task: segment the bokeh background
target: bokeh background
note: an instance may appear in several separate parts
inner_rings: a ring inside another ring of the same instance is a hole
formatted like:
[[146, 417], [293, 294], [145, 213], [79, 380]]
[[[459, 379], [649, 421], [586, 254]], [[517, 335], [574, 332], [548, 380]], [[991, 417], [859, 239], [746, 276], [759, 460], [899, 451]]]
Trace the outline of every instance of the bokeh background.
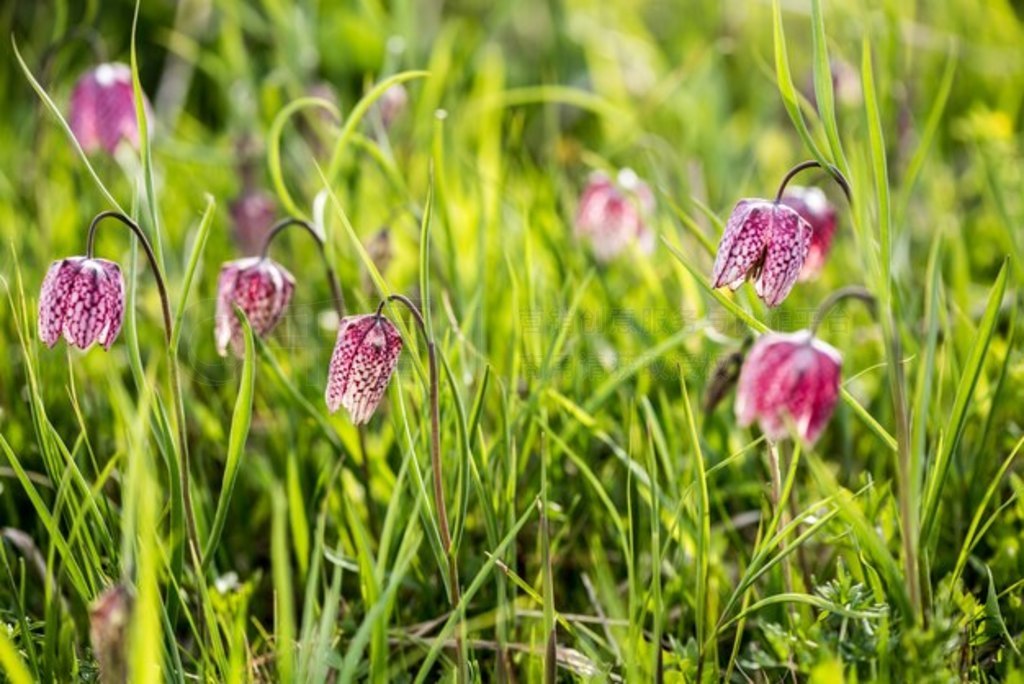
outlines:
[[[371, 311], [385, 286], [425, 303], [443, 355], [442, 449], [464, 590], [474, 584], [465, 619], [470, 675], [485, 681], [538, 681], [553, 675], [567, 681], [819, 680], [976, 681], [1021, 677], [1023, 480], [1010, 455], [1021, 436], [1024, 372], [1015, 325], [1024, 273], [1024, 201], [1020, 137], [1024, 81], [1024, 9], [1019, 2], [822, 2], [836, 119], [852, 172], [857, 215], [823, 173], [800, 177], [824, 188], [841, 213], [836, 244], [823, 273], [769, 312], [746, 286], [729, 298], [775, 330], [806, 328], [817, 305], [837, 287], [861, 283], [878, 292], [878, 258], [888, 260], [901, 364], [907, 376], [922, 503], [944, 453], [951, 463], [919, 551], [925, 610], [916, 619], [899, 608], [905, 586], [896, 460], [877, 430], [844, 401], [820, 442], [792, 470], [790, 556], [764, 538], [772, 517], [770, 461], [756, 431], [737, 428], [730, 395], [713, 411], [700, 404], [717, 359], [739, 347], [751, 331], [705, 289], [721, 225], [738, 198], [772, 195], [786, 169], [810, 156], [780, 97], [775, 40], [781, 39], [812, 137], [827, 151], [826, 128], [816, 115], [811, 3], [781, 2], [785, 38], [777, 36], [772, 3], [755, 1], [381, 2], [147, 0], [139, 5], [136, 36], [138, 75], [152, 106], [152, 192], [137, 151], [89, 157], [99, 179], [160, 246], [175, 307], [198, 237], [206, 240], [184, 308], [180, 349], [195, 504], [201, 532], [207, 533], [219, 501], [245, 365], [215, 353], [213, 311], [218, 265], [249, 250], [232, 205], [260, 192], [276, 217], [297, 210], [310, 217], [343, 126], [314, 104], [281, 114], [304, 97], [334, 102], [345, 121], [375, 83], [410, 69], [430, 72], [405, 82], [407, 101], [389, 121], [378, 104], [347, 135], [323, 214], [329, 252], [352, 312]], [[249, 432], [209, 575], [175, 574], [170, 467], [155, 416], [171, 403], [157, 293], [126, 232], [104, 228], [96, 250], [134, 274], [138, 312], [110, 352], [45, 349], [34, 332], [37, 290], [51, 260], [83, 252], [89, 218], [110, 205], [16, 60], [13, 47], [65, 117], [75, 79], [102, 60], [130, 61], [134, 3], [11, 0], [0, 6], [0, 271], [6, 289], [0, 307], [0, 599], [1, 665], [9, 648], [38, 679], [97, 678], [87, 610], [105, 587], [122, 580], [139, 588], [129, 633], [154, 645], [132, 661], [133, 679], [311, 680], [431, 681], [458, 671], [440, 558], [432, 546], [423, 351], [410, 336], [393, 388], [362, 437], [344, 415], [328, 416], [321, 394], [337, 323], [316, 245], [296, 231], [275, 242], [274, 256], [297, 276], [296, 296], [287, 319], [257, 350]], [[631, 168], [655, 190], [657, 248], [600, 264], [572, 233], [578, 195], [591, 171]], [[820, 334], [844, 354], [844, 386], [884, 432], [896, 434], [884, 332], [865, 309], [851, 305], [835, 312]], [[888, 164], [893, 241], [887, 254], [879, 241], [878, 177], [870, 154], [881, 147]], [[871, 56], [877, 100], [864, 91], [864, 51]], [[871, 141], [869, 114], [876, 103], [884, 141]], [[420, 224], [432, 196], [428, 253]], [[748, 583], [763, 552], [775, 561]], [[795, 451], [784, 444], [784, 476]]]

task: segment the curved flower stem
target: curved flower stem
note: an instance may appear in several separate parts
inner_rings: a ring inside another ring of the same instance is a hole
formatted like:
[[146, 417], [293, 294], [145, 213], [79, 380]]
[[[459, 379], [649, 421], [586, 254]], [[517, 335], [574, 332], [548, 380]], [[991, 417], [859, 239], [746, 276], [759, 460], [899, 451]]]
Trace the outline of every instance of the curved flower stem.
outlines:
[[294, 225], [304, 228], [313, 238], [317, 244], [324, 263], [327, 277], [332, 293], [333, 301], [336, 312], [341, 319], [345, 314], [345, 307], [344, 298], [337, 277], [328, 257], [324, 240], [314, 226], [308, 221], [293, 216], [279, 221], [269, 231], [260, 254], [260, 259], [267, 259], [271, 243], [279, 233]]
[[848, 286], [835, 291], [828, 296], [819, 306], [815, 314], [810, 327], [811, 334], [815, 335], [821, 324], [833, 308], [842, 301], [850, 298], [859, 300], [867, 304], [871, 311], [873, 316], [877, 314], [875, 310], [877, 300], [866, 288], [859, 286]]
[[[383, 308], [388, 302], [398, 302], [404, 305], [413, 315], [427, 345], [429, 374], [430, 432], [430, 449], [434, 495], [441, 542], [447, 556], [452, 610], [457, 610], [461, 602], [457, 558], [452, 543], [444, 495], [440, 445], [438, 374], [435, 343], [428, 333], [424, 318], [418, 307], [405, 295], [393, 294], [382, 300], [375, 314], [380, 316]], [[455, 643], [457, 660], [461, 665], [462, 657], [462, 649], [461, 638], [456, 634]], [[460, 664], [460, 682], [463, 670]]]
[[190, 467], [186, 424], [185, 419], [183, 395], [175, 349], [172, 348], [173, 328], [169, 298], [162, 273], [150, 242], [137, 223], [120, 212], [112, 211], [105, 211], [96, 215], [89, 226], [87, 238], [86, 257], [93, 259], [95, 236], [99, 224], [103, 219], [112, 218], [116, 219], [126, 226], [138, 239], [148, 259], [160, 295], [166, 340], [168, 347], [169, 369], [178, 434], [180, 461], [178, 465], [178, 473], [189, 544], [198, 579], [202, 577], [202, 558], [190, 489]]
[[796, 175], [805, 170], [811, 168], [821, 168], [830, 174], [843, 191], [849, 203], [852, 204], [852, 192], [849, 183], [843, 174], [834, 166], [825, 166], [815, 160], [809, 160], [798, 164], [788, 171], [781, 183], [775, 198], [775, 203], [780, 202], [786, 188], [789, 183]]

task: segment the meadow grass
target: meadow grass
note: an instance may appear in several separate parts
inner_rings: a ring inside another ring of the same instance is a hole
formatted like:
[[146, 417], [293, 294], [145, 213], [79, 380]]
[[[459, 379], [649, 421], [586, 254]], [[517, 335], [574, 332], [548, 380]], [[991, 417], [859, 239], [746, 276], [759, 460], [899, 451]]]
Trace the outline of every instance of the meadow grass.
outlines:
[[[1024, 480], [1021, 469], [1024, 374], [1017, 325], [1024, 271], [1020, 122], [1024, 84], [1024, 16], [1009, 2], [660, 2], [336, 3], [265, 1], [71, 3], [4, 3], [0, 191], [0, 557], [0, 681], [99, 681], [89, 610], [110, 585], [129, 585], [133, 609], [121, 640], [129, 681], [764, 681], [1024, 681]], [[238, 255], [227, 205], [240, 193], [240, 140], [255, 144], [258, 185], [275, 195], [280, 215], [312, 220], [322, 231], [350, 313], [371, 313], [390, 294], [417, 301], [438, 356], [435, 369], [414, 318], [398, 305], [384, 307], [406, 340], [399, 367], [377, 415], [361, 428], [322, 400], [337, 321], [317, 246], [297, 231], [274, 242], [273, 256], [296, 275], [296, 293], [287, 317], [266, 340], [244, 325], [244, 358], [218, 357], [213, 332], [217, 269]], [[757, 333], [803, 329], [830, 292], [855, 284], [872, 293], [873, 311], [852, 302], [833, 311], [818, 333], [843, 354], [842, 399], [821, 440], [811, 446], [738, 427], [730, 394], [714, 409], [703, 402], [716, 362]], [[713, 254], [730, 210], [741, 197], [771, 197], [787, 169], [808, 158], [842, 173], [853, 190], [849, 202], [825, 172], [800, 178], [825, 188], [840, 214], [837, 240], [820, 278], [798, 285], [782, 306], [768, 310], [747, 285], [734, 292], [711, 289]], [[170, 291], [172, 327], [166, 340], [153, 273], [136, 239], [111, 227], [98, 231], [97, 254], [120, 262], [129, 282], [125, 329], [109, 352], [43, 346], [37, 332], [38, 289], [50, 261], [83, 252], [90, 217], [109, 208], [129, 213], [147, 234]], [[656, 248], [600, 263], [573, 234], [573, 213], [589, 172], [631, 167], [654, 188]], [[155, 107], [138, 149], [86, 156], [66, 124], [68, 95], [78, 75], [99, 59], [96, 49], [131, 65], [138, 115], [144, 91]], [[448, 526], [440, 525], [431, 455], [430, 383], [438, 377], [440, 458]], [[385, 126], [378, 99], [400, 82], [410, 94], [407, 108]], [[392, 259], [382, 262], [370, 244], [386, 225]]]

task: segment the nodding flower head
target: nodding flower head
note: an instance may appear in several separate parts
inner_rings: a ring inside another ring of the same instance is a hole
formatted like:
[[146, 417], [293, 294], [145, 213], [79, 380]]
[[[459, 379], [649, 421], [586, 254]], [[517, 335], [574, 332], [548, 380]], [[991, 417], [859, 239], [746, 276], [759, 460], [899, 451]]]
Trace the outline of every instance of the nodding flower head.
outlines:
[[779, 440], [787, 435], [787, 426], [791, 422], [800, 437], [808, 444], [813, 444], [823, 431], [833, 412], [840, 390], [841, 357], [837, 350], [814, 337], [809, 330], [789, 334], [767, 333], [758, 339], [747, 356], [740, 372], [735, 407], [739, 425], [748, 426], [756, 420], [768, 439]]
[[780, 203], [762, 199], [745, 199], [738, 202], [729, 218], [719, 246], [713, 268], [712, 285], [717, 288], [727, 285], [734, 289], [738, 288], [748, 277], [754, 279], [756, 293], [770, 308], [779, 305], [792, 289], [806, 261], [813, 232], [812, 227], [792, 208]]
[[94, 654], [98, 662], [102, 682], [126, 682], [128, 674], [127, 660], [128, 650], [128, 631], [134, 604], [134, 598], [129, 588], [122, 584], [118, 584], [109, 588], [97, 597], [89, 608], [90, 636]]
[[231, 204], [229, 209], [233, 222], [233, 233], [235, 240], [243, 252], [250, 254], [258, 254], [264, 243], [274, 223], [276, 215], [276, 208], [274, 200], [266, 193], [259, 190], [245, 189]]
[[587, 238], [598, 261], [608, 262], [632, 244], [637, 244], [644, 253], [651, 253], [654, 245], [654, 235], [647, 224], [655, 210], [654, 197], [649, 187], [629, 168], [621, 170], [614, 181], [602, 172], [592, 174], [580, 198], [575, 221], [575, 233], [578, 238]]
[[798, 279], [802, 281], [813, 279], [820, 273], [829, 252], [837, 224], [837, 212], [822, 190], [815, 187], [790, 186], [779, 201], [797, 212], [813, 228], [807, 257], [801, 270]]
[[254, 334], [262, 337], [269, 333], [281, 319], [291, 299], [294, 289], [294, 278], [284, 267], [271, 259], [263, 257], [251, 257], [224, 263], [219, 274], [215, 323], [215, 335], [218, 352], [223, 356], [227, 353], [228, 345], [239, 356], [244, 355], [244, 341], [241, 324], [232, 308], [236, 305], [244, 312], [250, 323]]
[[38, 325], [41, 340], [52, 348], [62, 335], [68, 343], [81, 349], [86, 349], [97, 342], [109, 351], [123, 324], [125, 298], [124, 280], [118, 264], [104, 259], [94, 259], [78, 256], [53, 262], [44, 279], [40, 292]]
[[336, 343], [329, 366], [329, 374], [325, 397], [328, 408], [332, 413], [343, 405], [349, 413], [352, 421], [356, 425], [368, 422], [381, 400], [397, 364], [402, 347], [402, 340], [395, 326], [386, 318], [378, 313], [344, 317], [340, 323]]
[[[70, 100], [69, 124], [78, 142], [87, 154], [103, 148], [109, 155], [114, 153], [119, 143], [124, 140], [137, 148], [139, 144], [139, 128], [135, 107], [131, 70], [127, 65], [120, 63], [103, 63], [82, 75], [74, 87]], [[148, 101], [144, 100], [145, 111], [148, 117], [150, 110]]]
[[407, 109], [409, 97], [407, 90], [404, 85], [400, 83], [396, 83], [385, 90], [381, 95], [377, 103], [378, 110], [381, 118], [381, 121], [385, 129], [390, 129], [395, 120]]

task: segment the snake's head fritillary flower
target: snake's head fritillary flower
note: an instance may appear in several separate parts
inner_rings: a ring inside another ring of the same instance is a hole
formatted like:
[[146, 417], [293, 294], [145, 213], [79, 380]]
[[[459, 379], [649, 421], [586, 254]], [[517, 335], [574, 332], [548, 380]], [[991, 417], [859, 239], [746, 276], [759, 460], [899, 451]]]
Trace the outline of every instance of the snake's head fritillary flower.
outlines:
[[[76, 138], [85, 152], [90, 153], [102, 149], [111, 155], [123, 139], [137, 149], [139, 143], [139, 128], [135, 107], [131, 70], [124, 63], [103, 63], [85, 73], [77, 82], [70, 97], [69, 124]], [[150, 115], [149, 102], [144, 100], [145, 114]]]
[[600, 172], [592, 174], [580, 198], [575, 221], [575, 233], [577, 237], [587, 239], [596, 258], [602, 262], [610, 261], [632, 244], [636, 244], [644, 253], [651, 253], [654, 245], [654, 235], [648, 224], [655, 207], [653, 194], [648, 186], [629, 168], [621, 170], [615, 180]]
[[40, 338], [51, 349], [62, 335], [69, 344], [84, 350], [99, 342], [108, 351], [120, 331], [124, 318], [125, 291], [124, 280], [119, 266], [112, 261], [82, 257], [70, 257], [52, 263], [44, 279], [40, 292], [38, 325]]
[[813, 228], [807, 257], [799, 275], [799, 280], [803, 281], [815, 278], [823, 266], [831, 246], [837, 223], [837, 212], [822, 190], [814, 187], [789, 186], [780, 202], [795, 210]]
[[792, 289], [807, 259], [813, 230], [810, 225], [791, 207], [765, 199], [745, 199], [738, 202], [729, 218], [719, 246], [713, 268], [712, 285], [717, 288], [727, 285], [736, 290], [748, 277], [754, 280], [756, 293], [768, 306], [773, 307], [781, 303]]
[[118, 584], [109, 588], [97, 597], [89, 608], [90, 635], [93, 651], [99, 665], [102, 682], [126, 682], [128, 674], [127, 660], [128, 650], [128, 642], [127, 638], [134, 600], [131, 591], [124, 584]]
[[349, 412], [352, 422], [357, 425], [366, 423], [375, 411], [381, 400], [397, 364], [402, 347], [402, 340], [397, 329], [388, 319], [378, 313], [344, 317], [340, 323], [336, 343], [329, 366], [329, 374], [325, 397], [328, 408], [332, 413], [342, 406]]
[[248, 254], [258, 254], [276, 218], [276, 206], [274, 200], [266, 193], [258, 190], [246, 189], [231, 204], [229, 210], [233, 221], [234, 235], [235, 239], [242, 251]]
[[282, 318], [294, 291], [294, 277], [282, 266], [270, 258], [252, 257], [224, 263], [219, 274], [215, 323], [215, 335], [218, 352], [223, 356], [227, 353], [228, 345], [239, 356], [244, 355], [244, 340], [241, 324], [232, 307], [237, 306], [245, 313], [255, 335], [263, 337], [268, 334]]
[[800, 437], [808, 444], [813, 444], [821, 434], [833, 413], [840, 389], [841, 356], [837, 350], [814, 337], [809, 330], [792, 333], [768, 333], [758, 339], [749, 353], [740, 372], [735, 407], [739, 425], [748, 426], [756, 420], [768, 439], [779, 440], [787, 435], [787, 424], [792, 423]]

